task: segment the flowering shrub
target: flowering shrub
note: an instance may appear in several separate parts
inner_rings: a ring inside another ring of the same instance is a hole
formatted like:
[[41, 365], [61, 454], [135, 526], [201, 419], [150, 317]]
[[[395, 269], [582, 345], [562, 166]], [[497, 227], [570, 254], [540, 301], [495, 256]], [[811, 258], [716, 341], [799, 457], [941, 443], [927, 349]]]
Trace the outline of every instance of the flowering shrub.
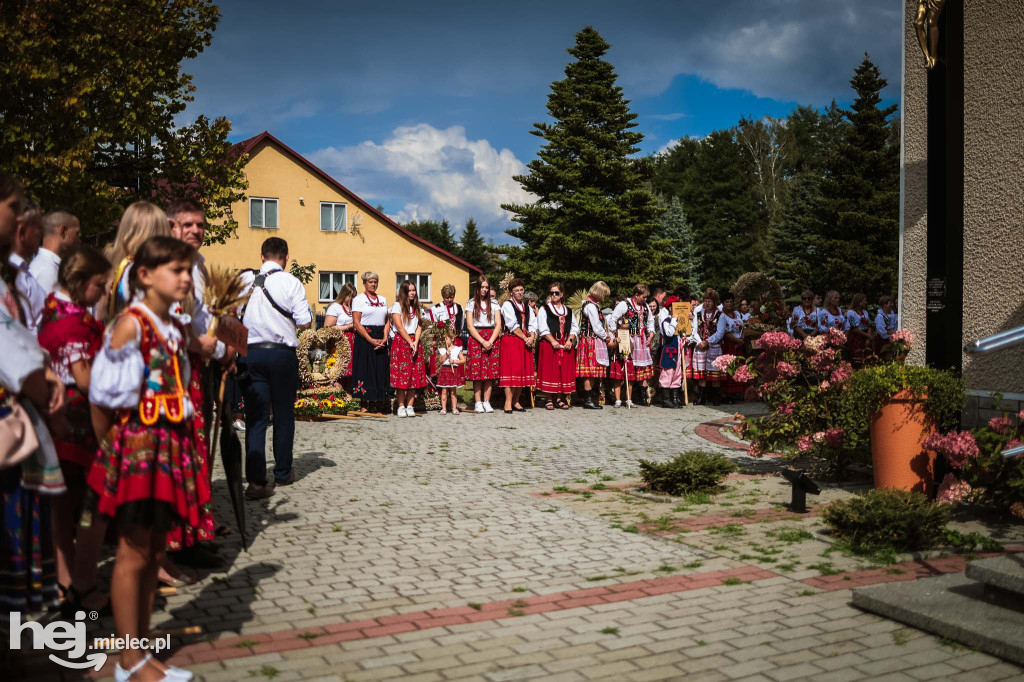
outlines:
[[924, 441], [923, 446], [926, 450], [933, 450], [945, 457], [951, 466], [957, 469], [961, 469], [971, 460], [980, 456], [980, 451], [973, 435], [966, 431], [952, 431], [944, 434], [935, 433]]
[[712, 364], [715, 369], [721, 372], [726, 372], [728, 368], [736, 358], [736, 356], [726, 354], [722, 354], [713, 361]]
[[883, 361], [903, 361], [913, 346], [913, 335], [911, 331], [902, 329], [894, 331], [890, 336], [889, 342], [883, 345], [880, 352], [881, 357]]
[[968, 498], [972, 490], [970, 485], [966, 482], [960, 481], [951, 473], [947, 473], [938, 488], [936, 499], [940, 504], [953, 504], [958, 503]]
[[326, 396], [313, 394], [300, 396], [294, 403], [295, 417], [317, 417], [326, 414], [338, 415], [347, 413], [351, 404], [342, 396], [338, 396], [332, 393]]

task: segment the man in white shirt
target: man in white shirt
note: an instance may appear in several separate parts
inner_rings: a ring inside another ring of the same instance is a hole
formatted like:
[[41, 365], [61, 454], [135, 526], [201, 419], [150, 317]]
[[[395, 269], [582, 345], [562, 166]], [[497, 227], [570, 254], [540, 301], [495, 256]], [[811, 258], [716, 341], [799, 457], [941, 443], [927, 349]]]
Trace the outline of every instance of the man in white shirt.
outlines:
[[287, 241], [273, 236], [264, 241], [261, 250], [262, 266], [258, 272], [248, 271], [241, 275], [251, 294], [242, 318], [243, 323], [248, 329], [248, 347], [246, 361], [248, 377], [244, 384], [246, 417], [246, 478], [249, 484], [245, 496], [250, 499], [260, 499], [273, 495], [273, 488], [268, 486], [265, 453], [266, 435], [271, 407], [274, 415], [273, 452], [275, 461], [274, 476], [276, 485], [288, 485], [295, 479], [292, 470], [292, 451], [294, 435], [294, 407], [299, 381], [296, 349], [298, 345], [297, 328], [307, 328], [312, 320], [303, 284], [284, 269], [289, 258]]
[[17, 299], [25, 319], [25, 325], [33, 335], [37, 334], [45, 300], [46, 293], [29, 271], [29, 265], [39, 248], [42, 235], [42, 215], [38, 205], [32, 202], [26, 210], [18, 217], [16, 229], [8, 262], [17, 272], [15, 282], [18, 294]]
[[46, 294], [52, 293], [56, 288], [58, 272], [61, 261], [69, 251], [77, 245], [79, 240], [80, 226], [78, 218], [67, 211], [58, 210], [49, 212], [42, 218], [42, 244], [29, 266], [29, 271]]
[[198, 301], [203, 301], [206, 283], [208, 278], [205, 260], [200, 251], [203, 246], [207, 224], [205, 213], [199, 205], [189, 199], [178, 199], [171, 202], [168, 206], [166, 212], [171, 228], [172, 236], [191, 245], [196, 251], [196, 258], [192, 272], [194, 292]]

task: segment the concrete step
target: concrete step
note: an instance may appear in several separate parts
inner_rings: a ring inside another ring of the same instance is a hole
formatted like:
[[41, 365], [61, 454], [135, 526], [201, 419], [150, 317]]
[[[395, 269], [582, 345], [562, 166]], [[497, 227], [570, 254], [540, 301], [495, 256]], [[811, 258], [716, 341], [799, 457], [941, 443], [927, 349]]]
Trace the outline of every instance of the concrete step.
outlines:
[[968, 646], [1024, 666], [1024, 597], [1009, 593], [997, 594], [963, 574], [958, 573], [913, 581], [888, 583], [859, 588], [853, 591], [853, 604], [862, 609], [937, 635], [947, 637]]
[[967, 577], [992, 587], [1019, 595], [1024, 596], [1024, 553], [1019, 553], [981, 560], [969, 562], [966, 569]]

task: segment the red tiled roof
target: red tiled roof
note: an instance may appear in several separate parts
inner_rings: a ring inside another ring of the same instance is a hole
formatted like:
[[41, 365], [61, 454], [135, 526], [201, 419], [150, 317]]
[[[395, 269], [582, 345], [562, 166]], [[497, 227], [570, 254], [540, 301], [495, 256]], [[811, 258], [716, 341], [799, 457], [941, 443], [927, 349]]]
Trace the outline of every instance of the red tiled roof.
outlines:
[[247, 154], [259, 144], [264, 141], [272, 142], [294, 158], [299, 163], [341, 192], [349, 196], [362, 208], [375, 216], [384, 223], [414, 241], [452, 261], [467, 268], [472, 272], [480, 274], [483, 270], [471, 264], [418, 236], [394, 221], [362, 199], [304, 157], [286, 145], [268, 132], [264, 132], [235, 144], [231, 151], [232, 154]]

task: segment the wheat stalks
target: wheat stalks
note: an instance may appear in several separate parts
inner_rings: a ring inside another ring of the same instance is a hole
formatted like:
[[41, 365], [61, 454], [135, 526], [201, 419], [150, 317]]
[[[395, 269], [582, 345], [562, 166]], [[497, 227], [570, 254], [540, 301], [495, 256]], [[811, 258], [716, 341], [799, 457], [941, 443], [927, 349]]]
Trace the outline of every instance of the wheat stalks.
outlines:
[[204, 301], [212, 317], [211, 323], [208, 330], [208, 336], [215, 336], [218, 319], [221, 315], [235, 314], [236, 310], [243, 306], [248, 299], [249, 294], [238, 273], [228, 268], [213, 266], [209, 270], [206, 286], [204, 292]]

